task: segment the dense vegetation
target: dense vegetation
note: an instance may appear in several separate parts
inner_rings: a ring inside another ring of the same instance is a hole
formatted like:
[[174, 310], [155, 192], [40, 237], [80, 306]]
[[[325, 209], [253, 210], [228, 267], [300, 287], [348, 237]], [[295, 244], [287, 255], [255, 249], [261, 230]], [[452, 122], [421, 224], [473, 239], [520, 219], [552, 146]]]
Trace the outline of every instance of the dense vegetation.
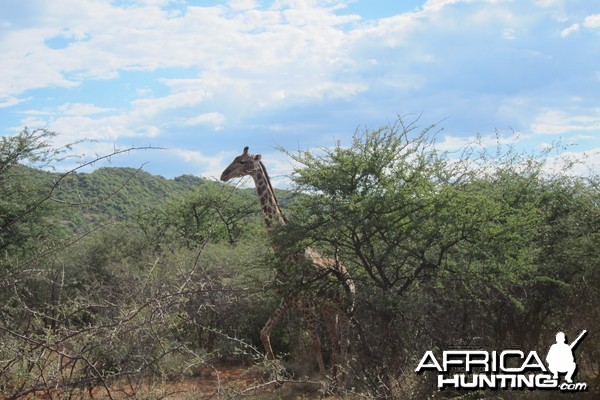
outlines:
[[[298, 316], [290, 315], [273, 337], [273, 346], [282, 359], [271, 362], [264, 359], [259, 337], [260, 329], [280, 300], [273, 291], [275, 270], [301, 274], [272, 258], [271, 240], [276, 240], [283, 252], [311, 245], [344, 261], [357, 286], [352, 325], [352, 355], [345, 387], [336, 387], [336, 381], [321, 385], [322, 392], [344, 396], [394, 398], [462, 397], [466, 392], [437, 391], [433, 377], [413, 373], [424, 351], [463, 348], [536, 350], [543, 355], [562, 329], [570, 339], [585, 328], [590, 332], [577, 351], [577, 381], [587, 382], [590, 399], [600, 392], [600, 339], [594, 330], [600, 320], [600, 183], [596, 176], [572, 176], [568, 170], [552, 174], [545, 169], [548, 152], [530, 156], [500, 146], [491, 153], [471, 147], [459, 155], [436, 151], [433, 131], [399, 123], [356, 133], [353, 143], [315, 151], [288, 153], [295, 161], [292, 192], [280, 193], [289, 222], [274, 238], [267, 237], [253, 192], [187, 175], [170, 180], [133, 169], [103, 167], [91, 173], [47, 172], [70, 154], [51, 145], [52, 133], [43, 130], [25, 131], [0, 141], [0, 392], [9, 399], [40, 393], [56, 398], [85, 396], [90, 387], [112, 399], [123, 388], [144, 398], [151, 385], [199, 374], [205, 367], [225, 360], [257, 367], [266, 380], [310, 381], [315, 372]], [[508, 391], [492, 393], [499, 398], [551, 398], [554, 392]], [[234, 397], [244, 390], [236, 387], [219, 394]]]

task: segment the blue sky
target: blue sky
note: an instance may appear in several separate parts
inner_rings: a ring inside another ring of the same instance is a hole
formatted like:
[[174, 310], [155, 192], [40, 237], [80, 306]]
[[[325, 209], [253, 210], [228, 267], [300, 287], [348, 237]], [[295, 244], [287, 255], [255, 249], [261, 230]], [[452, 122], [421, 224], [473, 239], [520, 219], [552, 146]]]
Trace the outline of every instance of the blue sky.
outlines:
[[526, 151], [536, 151], [559, 140], [567, 146], [566, 156], [583, 157], [600, 169], [600, 2], [585, 0], [431, 0], [426, 1], [356, 0], [234, 0], [230, 1], [128, 0], [3, 0], [0, 16], [0, 131], [9, 136], [25, 127], [50, 129], [58, 133], [57, 146], [83, 139], [94, 140], [77, 145], [74, 151], [87, 156], [129, 146], [158, 146], [166, 150], [138, 152], [112, 159], [112, 166], [144, 166], [147, 171], [169, 177], [187, 174], [215, 177], [246, 144], [256, 153], [261, 153], [273, 176], [290, 172], [289, 161], [274, 148], [307, 149], [333, 145], [336, 140], [348, 145], [357, 127], [376, 128], [406, 114], [409, 120], [419, 115], [423, 127], [436, 123], [443, 129], [437, 141], [441, 149], [457, 150], [480, 135], [484, 144], [495, 145], [496, 134]]

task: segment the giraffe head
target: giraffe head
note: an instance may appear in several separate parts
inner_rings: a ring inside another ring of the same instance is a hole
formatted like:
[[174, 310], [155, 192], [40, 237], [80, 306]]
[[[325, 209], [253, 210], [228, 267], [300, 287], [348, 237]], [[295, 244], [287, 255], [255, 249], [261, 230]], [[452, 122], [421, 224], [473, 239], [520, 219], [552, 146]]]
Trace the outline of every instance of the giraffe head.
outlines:
[[249, 147], [246, 146], [243, 151], [241, 155], [236, 157], [232, 162], [223, 172], [220, 179], [223, 181], [227, 181], [231, 179], [248, 175], [252, 175], [257, 170], [259, 163], [261, 159], [261, 155], [252, 155], [248, 153]]

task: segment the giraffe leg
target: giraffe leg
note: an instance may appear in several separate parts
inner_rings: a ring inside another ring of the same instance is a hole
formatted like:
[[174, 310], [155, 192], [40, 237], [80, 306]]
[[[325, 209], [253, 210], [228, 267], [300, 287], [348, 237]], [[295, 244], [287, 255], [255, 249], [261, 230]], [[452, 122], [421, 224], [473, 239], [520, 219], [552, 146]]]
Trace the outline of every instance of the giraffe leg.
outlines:
[[271, 315], [261, 330], [260, 335], [266, 355], [268, 360], [274, 360], [274, 355], [271, 344], [270, 338], [272, 330], [276, 327], [286, 313], [288, 306], [285, 301], [271, 314]]
[[326, 376], [326, 372], [323, 359], [322, 352], [322, 347], [319, 338], [318, 325], [317, 316], [315, 312], [311, 310], [305, 310], [304, 315], [304, 320], [307, 326], [309, 333], [311, 341], [311, 346], [318, 365], [320, 374], [324, 379]]
[[340, 338], [338, 334], [338, 331], [336, 315], [332, 307], [325, 306], [322, 311], [323, 317], [329, 340], [331, 348], [331, 353], [332, 373], [333, 377], [337, 377], [338, 373], [338, 368], [340, 361]]
[[348, 315], [344, 310], [338, 309], [337, 316], [337, 328], [339, 344], [339, 357], [340, 373], [338, 377], [338, 383], [343, 386], [346, 386], [350, 365], [350, 347], [351, 343], [350, 336], [350, 319]]
[[332, 374], [340, 385], [344, 385], [345, 377], [347, 372], [349, 347], [350, 343], [349, 338], [349, 319], [345, 312], [338, 307], [330, 305], [323, 308], [323, 316], [331, 345], [332, 351]]

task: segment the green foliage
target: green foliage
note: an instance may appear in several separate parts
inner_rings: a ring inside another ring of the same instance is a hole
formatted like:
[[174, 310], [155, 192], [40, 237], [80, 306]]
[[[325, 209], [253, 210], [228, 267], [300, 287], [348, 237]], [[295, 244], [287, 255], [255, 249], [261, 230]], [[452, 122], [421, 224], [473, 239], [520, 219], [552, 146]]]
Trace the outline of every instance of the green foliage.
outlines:
[[411, 380], [403, 372], [426, 350], [459, 346], [478, 346], [495, 349], [519, 343], [523, 348], [545, 346], [556, 331], [573, 326], [584, 329], [598, 317], [598, 261], [600, 196], [595, 181], [563, 174], [549, 175], [544, 172], [545, 154], [529, 155], [499, 146], [495, 154], [467, 150], [461, 154], [450, 154], [436, 150], [433, 126], [416, 133], [417, 126], [400, 121], [394, 125], [356, 133], [352, 145], [290, 154], [298, 165], [293, 177], [301, 196], [294, 205], [290, 224], [282, 236], [284, 242], [317, 244], [327, 253], [339, 255], [358, 283], [354, 323], [360, 341], [357, 345], [357, 374], [375, 394], [390, 396], [407, 393], [395, 390]]
[[242, 238], [250, 238], [264, 231], [261, 226], [258, 217], [259, 210], [257, 206], [255, 196], [248, 192], [235, 192], [229, 187], [215, 182], [204, 182], [192, 194], [171, 200], [140, 216], [139, 221], [146, 230], [154, 229], [158, 235], [168, 237], [172, 240], [192, 247], [210, 240], [217, 242], [224, 241], [234, 244]]
[[413, 128], [398, 125], [355, 136], [352, 147], [346, 148], [339, 145], [316, 156], [308, 152], [291, 155], [301, 166], [295, 172], [294, 179], [303, 193], [312, 192], [316, 195], [304, 196], [298, 206], [294, 220], [301, 225], [291, 228], [301, 232], [308, 232], [312, 240], [328, 243], [344, 254], [350, 251], [354, 272], [359, 279], [367, 279], [384, 291], [394, 291], [401, 295], [421, 275], [438, 268], [447, 253], [466, 233], [470, 221], [464, 218], [476, 205], [464, 208], [455, 207], [468, 199], [461, 190], [468, 177], [468, 170], [460, 165], [451, 165], [444, 156], [436, 151], [426, 132], [409, 141]]
[[52, 188], [51, 182], [42, 179], [26, 165], [39, 166], [46, 166], [60, 160], [62, 156], [61, 150], [54, 150], [49, 143], [54, 135], [46, 130], [38, 130], [30, 131], [26, 129], [18, 135], [9, 137], [2, 137], [0, 144], [0, 250], [8, 254], [30, 254], [36, 251], [37, 245], [43, 241], [37, 239], [49, 238], [54, 230], [45, 217], [52, 211], [52, 205], [48, 201]]
[[[55, 151], [49, 143], [54, 134], [44, 131], [24, 131], [19, 136], [3, 138], [0, 150], [2, 165], [0, 177], [0, 244], [3, 256], [0, 261], [0, 387], [4, 395], [18, 397], [42, 391], [51, 396], [51, 391], [58, 389], [68, 397], [87, 387], [102, 387], [110, 395], [112, 383], [140, 386], [153, 379], [182, 374], [222, 353], [257, 355], [251, 340], [258, 341], [257, 332], [267, 311], [261, 309], [263, 290], [256, 282], [265, 270], [257, 268], [265, 250], [264, 235], [256, 235], [258, 218], [248, 216], [257, 209], [255, 202], [250, 208], [247, 193], [189, 176], [169, 180], [132, 169], [102, 168], [89, 174], [46, 172], [26, 165], [50, 168], [64, 158], [65, 151]], [[174, 359], [183, 360], [176, 371], [167, 363]], [[235, 241], [236, 252], [230, 250]]]
[[63, 185], [62, 190], [57, 196], [58, 200], [71, 204], [77, 205], [78, 215], [82, 217], [77, 227], [88, 227], [94, 224], [108, 222], [112, 220], [123, 221], [153, 209], [166, 201], [177, 199], [195, 192], [197, 188], [207, 183], [204, 179], [193, 177], [179, 177], [171, 180], [142, 171], [131, 168], [104, 167], [96, 170], [91, 173], [79, 173], [70, 175]]
[[[150, 382], [196, 374], [207, 363], [222, 359], [249, 363], [261, 360], [260, 329], [278, 303], [278, 294], [271, 291], [275, 269], [288, 278], [281, 291], [322, 291], [329, 281], [308, 281], [302, 267], [273, 258], [271, 243], [274, 239], [282, 250], [298, 250], [310, 245], [346, 264], [357, 286], [354, 310], [350, 383], [362, 397], [428, 398], [435, 394], [426, 377], [415, 378], [414, 367], [426, 350], [470, 347], [500, 350], [509, 346], [545, 351], [559, 329], [570, 334], [595, 327], [600, 319], [600, 185], [597, 178], [545, 173], [546, 154], [528, 155], [501, 146], [494, 152], [468, 150], [456, 155], [437, 150], [434, 126], [419, 131], [416, 122], [406, 125], [400, 120], [395, 125], [357, 132], [351, 145], [290, 154], [298, 167], [293, 176], [296, 192], [277, 191], [290, 223], [272, 237], [267, 236], [254, 193], [187, 175], [170, 180], [130, 168], [100, 168], [90, 174], [49, 172], [69, 151], [52, 147], [53, 133], [37, 129], [1, 139], [0, 150], [0, 391], [10, 398], [43, 392], [48, 396], [76, 397], [92, 386], [108, 394], [123, 384], [140, 391]], [[600, 338], [590, 334], [578, 351], [578, 377], [597, 392]], [[292, 314], [272, 339], [277, 353], [302, 360], [302, 326]], [[530, 393], [509, 393], [512, 397], [529, 398]], [[310, 366], [296, 370], [310, 375]]]

